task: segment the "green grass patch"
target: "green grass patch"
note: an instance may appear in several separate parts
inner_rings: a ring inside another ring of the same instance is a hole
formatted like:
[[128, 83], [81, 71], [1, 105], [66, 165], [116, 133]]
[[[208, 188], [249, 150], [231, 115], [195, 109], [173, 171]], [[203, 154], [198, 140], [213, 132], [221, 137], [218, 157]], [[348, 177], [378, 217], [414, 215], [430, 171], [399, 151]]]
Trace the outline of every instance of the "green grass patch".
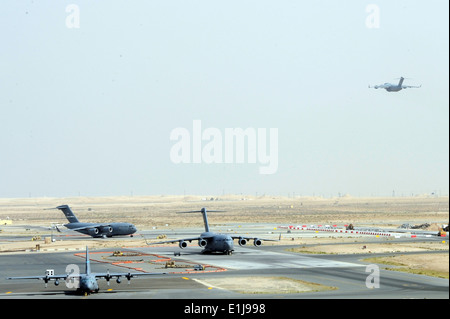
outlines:
[[386, 257], [374, 257], [363, 259], [362, 261], [371, 263], [382, 264], [388, 266], [395, 266], [393, 267], [385, 267], [384, 270], [398, 271], [415, 274], [430, 276], [440, 278], [449, 279], [449, 272], [423, 268], [419, 267], [412, 267], [405, 263], [398, 260], [392, 260], [397, 256], [390, 256]]
[[285, 251], [297, 253], [310, 254], [331, 254], [333, 253], [329, 253], [321, 251], [316, 251], [308, 250], [305, 246], [301, 246], [303, 247], [289, 248], [285, 249]]

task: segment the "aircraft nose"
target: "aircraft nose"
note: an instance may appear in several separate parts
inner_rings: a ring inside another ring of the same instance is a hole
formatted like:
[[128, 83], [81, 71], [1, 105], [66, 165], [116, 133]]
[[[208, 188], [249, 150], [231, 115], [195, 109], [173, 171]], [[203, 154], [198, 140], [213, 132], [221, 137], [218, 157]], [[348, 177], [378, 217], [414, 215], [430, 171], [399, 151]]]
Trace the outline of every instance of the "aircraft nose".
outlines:
[[86, 286], [87, 290], [92, 291], [96, 290], [95, 289], [95, 286], [93, 282], [88, 281], [86, 284]]

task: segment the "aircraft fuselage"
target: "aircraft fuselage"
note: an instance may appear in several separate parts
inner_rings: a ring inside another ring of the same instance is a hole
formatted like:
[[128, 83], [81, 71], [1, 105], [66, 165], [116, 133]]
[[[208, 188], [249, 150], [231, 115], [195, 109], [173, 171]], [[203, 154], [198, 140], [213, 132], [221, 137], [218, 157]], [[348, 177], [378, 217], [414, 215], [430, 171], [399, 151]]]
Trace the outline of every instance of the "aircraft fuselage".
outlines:
[[[137, 230], [135, 226], [131, 224], [127, 223], [112, 223], [105, 226], [98, 226], [98, 224], [93, 223], [73, 222], [75, 223], [70, 223], [63, 225], [66, 227], [87, 235], [89, 235], [95, 238], [107, 237], [120, 236], [130, 235], [134, 234]], [[83, 229], [78, 229], [78, 228], [88, 227]]]
[[78, 289], [79, 292], [84, 293], [98, 292], [99, 288], [97, 280], [94, 275], [85, 275], [80, 277], [80, 285]]
[[202, 253], [206, 253], [219, 252], [228, 254], [234, 252], [234, 243], [232, 237], [228, 235], [208, 232], [204, 232], [206, 233], [202, 233], [200, 237], [206, 237], [205, 239], [207, 243], [204, 247]]
[[403, 89], [402, 88], [401, 86], [390, 86], [385, 88], [387, 90], [385, 91], [392, 92], [397, 92]]

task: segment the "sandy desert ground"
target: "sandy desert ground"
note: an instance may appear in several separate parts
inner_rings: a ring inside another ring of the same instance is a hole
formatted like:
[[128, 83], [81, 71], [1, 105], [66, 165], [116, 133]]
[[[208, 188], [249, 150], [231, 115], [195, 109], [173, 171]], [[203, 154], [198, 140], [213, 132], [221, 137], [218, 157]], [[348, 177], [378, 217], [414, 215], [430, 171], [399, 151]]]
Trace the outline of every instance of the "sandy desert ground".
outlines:
[[[359, 198], [347, 196], [336, 198], [306, 197], [252, 196], [233, 195], [220, 196], [162, 196], [104, 197], [43, 198], [0, 199], [0, 220], [12, 220], [12, 226], [23, 225], [49, 226], [53, 223], [62, 224], [68, 222], [59, 210], [44, 210], [68, 203], [80, 221], [86, 222], [125, 221], [135, 224], [139, 229], [203, 227], [203, 220], [196, 214], [183, 215], [176, 212], [195, 210], [205, 207], [210, 210], [224, 210], [224, 213], [209, 214], [209, 220], [212, 227], [235, 223], [267, 223], [279, 225], [322, 224], [338, 225], [351, 224], [357, 226], [376, 226], [394, 228], [406, 223], [416, 225], [427, 223], [431, 225], [430, 229], [437, 231], [439, 226], [449, 222], [449, 198], [430, 196], [380, 198]], [[358, 253], [394, 251], [399, 252], [433, 250], [448, 250], [448, 237], [432, 243], [424, 243], [419, 240], [415, 243], [401, 244], [384, 239], [377, 243], [366, 245], [359, 244], [364, 238], [344, 238], [334, 235], [317, 238], [302, 238], [301, 233], [289, 234], [283, 233], [281, 242], [268, 244], [286, 244], [303, 253]], [[449, 259], [448, 254], [425, 255], [421, 257], [405, 256], [396, 258], [397, 265], [403, 263], [411, 267], [431, 269], [449, 274]], [[92, 249], [119, 246], [124, 243], [111, 238], [106, 241], [91, 240], [88, 238], [84, 241], [74, 241], [68, 240], [46, 244], [40, 240], [41, 249], [52, 248], [83, 247], [88, 243]], [[26, 249], [34, 247], [37, 243], [31, 241], [34, 229], [18, 235], [30, 235], [30, 240], [0, 244], [0, 253], [17, 249]], [[135, 236], [131, 241], [127, 241], [127, 246], [146, 244], [142, 238]], [[334, 243], [332, 248], [326, 244]], [[0, 226], [6, 231], [7, 226]]]
[[286, 197], [229, 195], [217, 197], [203, 196], [162, 196], [105, 197], [42, 198], [0, 199], [0, 219], [11, 218], [15, 224], [28, 223], [47, 225], [51, 222], [66, 223], [64, 216], [56, 210], [43, 210], [65, 204], [71, 206], [79, 219], [85, 222], [97, 222], [126, 220], [142, 227], [149, 227], [163, 225], [168, 223], [175, 227], [180, 225], [184, 227], [202, 225], [202, 219], [189, 217], [175, 213], [181, 211], [199, 209], [203, 207], [212, 210], [225, 210], [224, 214], [215, 214], [210, 223], [217, 224], [233, 222], [251, 223], [252, 222], [289, 224], [304, 223], [340, 224], [349, 223], [360, 226], [369, 225], [392, 226], [396, 227], [404, 223], [416, 224], [427, 223], [449, 223], [449, 197], [435, 197], [431, 196], [415, 197], [367, 198], [356, 198], [348, 196], [337, 198], [305, 197], [290, 198]]

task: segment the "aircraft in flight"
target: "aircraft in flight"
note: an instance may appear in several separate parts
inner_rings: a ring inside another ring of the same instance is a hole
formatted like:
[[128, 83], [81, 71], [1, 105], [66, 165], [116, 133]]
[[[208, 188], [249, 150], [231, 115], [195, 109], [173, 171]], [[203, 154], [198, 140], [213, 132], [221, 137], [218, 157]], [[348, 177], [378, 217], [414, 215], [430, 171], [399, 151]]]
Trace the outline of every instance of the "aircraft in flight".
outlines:
[[[69, 223], [63, 225], [68, 228], [68, 229], [89, 235], [95, 238], [103, 238], [117, 236], [122, 236], [129, 235], [132, 237], [137, 230], [137, 229], [133, 224], [129, 223], [119, 223], [115, 222], [111, 223], [84, 223], [79, 221], [72, 211], [68, 205], [62, 205], [55, 208], [61, 210], [69, 221]], [[57, 228], [58, 231], [62, 231], [60, 230]]]
[[110, 279], [115, 278], [117, 283], [121, 284], [121, 277], [127, 278], [129, 285], [131, 278], [152, 275], [164, 275], [168, 273], [148, 273], [144, 272], [140, 273], [110, 273], [109, 270], [105, 273], [95, 273], [91, 272], [90, 262], [88, 248], [86, 245], [86, 252], [85, 273], [76, 273], [74, 270], [72, 273], [57, 275], [47, 271], [46, 275], [40, 276], [7, 277], [7, 279], [13, 280], [18, 279], [37, 279], [45, 281], [45, 288], [47, 285], [48, 281], [55, 280], [54, 284], [58, 287], [60, 280], [64, 280], [69, 288], [77, 288], [77, 292], [87, 295], [94, 292], [96, 293], [99, 291], [98, 278], [104, 278], [109, 286]]
[[384, 89], [389, 92], [397, 92], [403, 89], [412, 88], [419, 88], [422, 86], [409, 86], [403, 85], [404, 77], [400, 77], [399, 83], [397, 84], [385, 83], [380, 85], [370, 86], [369, 84], [369, 88], [371, 88], [380, 89], [378, 88]]
[[[206, 208], [203, 208], [199, 211], [178, 212], [181, 213], [202, 213], [204, 222], [205, 230], [200, 236], [188, 238], [178, 239], [154, 243], [147, 243], [152, 245], [178, 242], [180, 248], [182, 249], [187, 247], [188, 243], [197, 240], [199, 246], [203, 248], [202, 253], [211, 253], [218, 252], [230, 255], [234, 252], [234, 239], [237, 239], [240, 246], [246, 245], [249, 240], [253, 240], [254, 246], [259, 247], [262, 243], [262, 241], [278, 241], [271, 239], [264, 239], [240, 235], [231, 235], [212, 232], [211, 233], [208, 221]], [[212, 212], [223, 212], [221, 211], [209, 211]]]

